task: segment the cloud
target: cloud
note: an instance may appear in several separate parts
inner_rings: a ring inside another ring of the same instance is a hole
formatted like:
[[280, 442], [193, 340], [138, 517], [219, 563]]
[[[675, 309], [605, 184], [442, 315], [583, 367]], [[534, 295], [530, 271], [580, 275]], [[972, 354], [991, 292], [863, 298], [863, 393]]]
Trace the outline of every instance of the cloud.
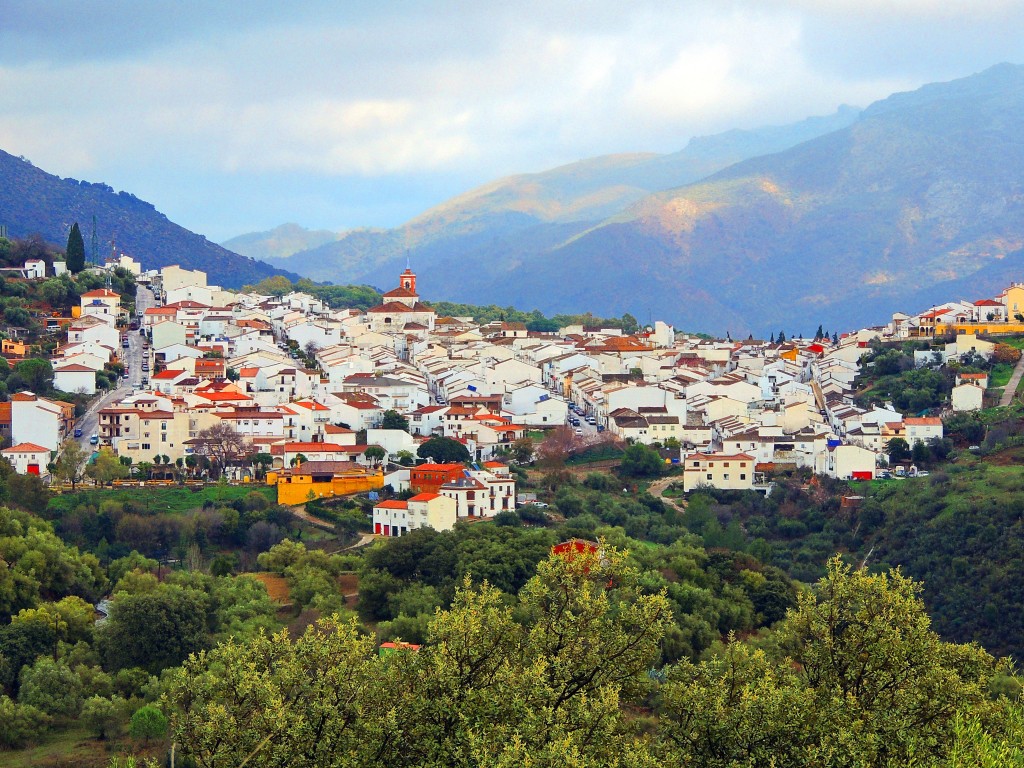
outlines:
[[[415, 183], [434, 196], [444, 184], [483, 183], [501, 174], [534, 171], [597, 154], [631, 151], [676, 151], [693, 135], [794, 120], [848, 103], [862, 104], [928, 81], [966, 75], [1003, 59], [1024, 60], [1024, 45], [1015, 33], [1024, 19], [1024, 3], [1001, 0], [938, 3], [931, 0], [783, 0], [662, 3], [651, 0], [626, 4], [604, 0], [572, 5], [528, 0], [518, 4], [444, 2], [434, 5], [307, 2], [299, 9], [272, 2], [217, 3], [201, 15], [169, 0], [140, 4], [119, 0], [84, 11], [78, 3], [41, 0], [13, 8], [0, 32], [0, 148], [28, 157], [50, 172], [105, 181], [150, 179], [160, 199], [208, 197], [211, 222], [224, 197], [213, 185], [216, 175], [280, 180], [282, 174], [330, 179], [366, 195], [352, 179], [375, 179], [412, 207], [419, 198], [398, 186]], [[282, 198], [281, 220], [303, 218]]]

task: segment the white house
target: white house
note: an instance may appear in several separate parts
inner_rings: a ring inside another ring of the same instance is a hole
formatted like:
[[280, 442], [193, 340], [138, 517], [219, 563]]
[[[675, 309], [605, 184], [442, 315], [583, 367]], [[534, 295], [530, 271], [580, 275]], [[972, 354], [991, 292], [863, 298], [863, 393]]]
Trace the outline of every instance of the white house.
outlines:
[[120, 297], [117, 293], [106, 288], [102, 288], [83, 293], [80, 298], [82, 316], [87, 315], [97, 317], [111, 325], [115, 325], [120, 307]]
[[68, 344], [74, 344], [88, 342], [93, 342], [114, 349], [118, 348], [121, 342], [120, 333], [115, 326], [98, 317], [91, 315], [86, 315], [72, 322], [68, 330]]
[[973, 381], [964, 381], [952, 388], [951, 399], [951, 404], [953, 411], [974, 411], [982, 409], [985, 389], [986, 388]]
[[729, 454], [716, 454], [690, 453], [683, 458], [683, 491], [690, 492], [702, 486], [708, 486], [723, 490], [749, 490], [753, 488], [755, 457], [747, 453]]
[[94, 394], [96, 390], [96, 369], [79, 363], [71, 363], [54, 369], [54, 387], [62, 392], [75, 393]]
[[428, 527], [438, 531], [452, 530], [456, 521], [456, 502], [452, 498], [434, 493], [419, 493], [406, 501], [390, 500], [381, 502], [374, 506], [372, 513], [373, 529], [375, 534], [386, 536], [400, 536], [410, 531]]
[[45, 261], [38, 259], [28, 259], [24, 264], [24, 271], [26, 279], [41, 279], [46, 277], [46, 272]]
[[906, 441], [911, 447], [918, 442], [926, 443], [932, 439], [942, 440], [943, 436], [943, 424], [941, 418], [935, 417], [923, 417], [917, 418], [909, 417], [904, 419]]
[[866, 448], [855, 445], [840, 445], [828, 448], [821, 456], [821, 465], [818, 472], [834, 478], [845, 480], [850, 479], [873, 479], [876, 466], [876, 456], [874, 452]]
[[368, 429], [366, 441], [368, 445], [376, 445], [385, 449], [390, 457], [403, 450], [415, 454], [416, 450], [416, 443], [413, 437], [406, 431], [399, 429]]
[[40, 398], [32, 392], [24, 391], [11, 395], [11, 430], [12, 444], [31, 443], [52, 451], [58, 450], [62, 442], [72, 430], [74, 421], [74, 404]]
[[46, 468], [50, 460], [51, 452], [44, 447], [31, 443], [21, 443], [0, 451], [0, 455], [9, 461], [17, 473], [24, 474], [42, 475], [47, 474]]

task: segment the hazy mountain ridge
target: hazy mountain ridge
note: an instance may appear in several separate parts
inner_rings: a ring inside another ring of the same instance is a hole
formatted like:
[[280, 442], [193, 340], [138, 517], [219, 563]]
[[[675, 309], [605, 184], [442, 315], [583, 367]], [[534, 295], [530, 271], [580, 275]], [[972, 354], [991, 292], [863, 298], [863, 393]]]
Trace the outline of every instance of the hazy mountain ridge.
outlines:
[[[357, 230], [305, 254], [303, 271], [313, 279], [391, 285], [394, 270], [410, 255], [428, 281], [436, 259], [445, 264], [462, 263], [470, 256], [486, 259], [499, 275], [507, 272], [508, 264], [497, 264], [496, 254], [514, 253], [523, 258], [534, 257], [568, 241], [656, 191], [692, 182], [742, 159], [783, 149], [808, 138], [850, 123], [860, 111], [844, 106], [831, 116], [810, 118], [793, 125], [731, 131], [714, 136], [694, 138], [682, 151], [665, 155], [637, 153], [599, 156], [538, 173], [515, 175], [475, 188], [419, 215], [402, 227], [391, 230]], [[493, 244], [490, 254], [479, 251], [479, 243], [487, 239]], [[294, 268], [295, 262], [269, 258], [269, 263]], [[524, 253], [520, 241], [526, 238], [534, 249]], [[434, 297], [456, 300], [454, 294]]]
[[300, 252], [313, 249], [342, 237], [345, 233], [326, 230], [308, 230], [295, 223], [286, 223], [268, 231], [244, 234], [221, 243], [222, 247], [248, 257], [266, 261], [273, 258], [286, 258]]
[[0, 223], [7, 224], [9, 236], [22, 237], [37, 233], [49, 242], [64, 246], [71, 223], [78, 222], [86, 241], [87, 255], [91, 255], [92, 218], [96, 217], [99, 259], [110, 254], [112, 241], [118, 250], [140, 259], [146, 269], [176, 264], [192, 269], [202, 269], [209, 273], [211, 281], [230, 287], [237, 287], [283, 272], [265, 263], [232, 252], [172, 222], [152, 205], [127, 192], [116, 192], [105, 184], [65, 179], [45, 172], [25, 160], [0, 151]]
[[883, 321], [890, 312], [941, 299], [989, 297], [1019, 276], [1024, 234], [1024, 141], [1024, 67], [1004, 64], [962, 79], [889, 96], [857, 114], [837, 112], [838, 123], [804, 123], [799, 140], [752, 156], [734, 158], [700, 178], [655, 188], [697, 157], [712, 165], [737, 137], [731, 133], [691, 142], [679, 156], [607, 156], [538, 174], [511, 177], [464, 194], [419, 216], [404, 227], [362, 242], [360, 254], [341, 241], [320, 248], [316, 278], [390, 285], [408, 253], [420, 275], [426, 297], [516, 305], [548, 312], [583, 310], [661, 317], [690, 329], [724, 333], [804, 332], [822, 323], [837, 330]]

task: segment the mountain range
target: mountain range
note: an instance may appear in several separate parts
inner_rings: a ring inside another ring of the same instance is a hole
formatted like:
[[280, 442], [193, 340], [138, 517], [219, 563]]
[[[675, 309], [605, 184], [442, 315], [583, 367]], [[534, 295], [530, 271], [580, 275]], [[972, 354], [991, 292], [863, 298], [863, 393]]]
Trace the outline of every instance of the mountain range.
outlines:
[[294, 267], [313, 279], [391, 286], [408, 257], [420, 277], [421, 292], [429, 299], [509, 305], [548, 312], [593, 310], [606, 316], [628, 311], [643, 321], [660, 317], [690, 331], [812, 333], [818, 324], [838, 330], [884, 321], [894, 310], [915, 310], [937, 300], [990, 296], [1024, 274], [1024, 192], [1021, 181], [1024, 164], [1024, 67], [1003, 63], [970, 77], [891, 96], [860, 111], [846, 106], [833, 115], [779, 128], [731, 132], [692, 141], [678, 154], [604, 156], [540, 173], [508, 177], [451, 199], [393, 230], [352, 230], [309, 250], [267, 259], [278, 268]]
[[87, 256], [91, 256], [91, 246], [94, 216], [98, 259], [102, 260], [113, 249], [134, 256], [148, 269], [177, 264], [190, 269], [202, 269], [209, 274], [211, 282], [231, 288], [237, 288], [275, 274], [284, 274], [293, 280], [299, 276], [249, 257], [230, 251], [172, 222], [153, 205], [125, 191], [117, 192], [107, 185], [51, 175], [22, 158], [0, 151], [0, 224], [6, 225], [9, 237], [23, 237], [38, 234], [45, 240], [61, 247], [65, 245], [71, 225], [77, 221], [86, 241]]

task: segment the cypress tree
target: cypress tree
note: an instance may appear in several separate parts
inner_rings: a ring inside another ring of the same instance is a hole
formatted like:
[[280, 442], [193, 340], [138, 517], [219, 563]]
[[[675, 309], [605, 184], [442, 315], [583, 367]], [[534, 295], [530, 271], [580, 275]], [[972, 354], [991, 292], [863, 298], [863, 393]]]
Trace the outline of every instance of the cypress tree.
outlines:
[[82, 237], [78, 223], [74, 222], [68, 238], [65, 257], [67, 268], [71, 273], [76, 274], [82, 271], [85, 265], [85, 252], [84, 241]]

